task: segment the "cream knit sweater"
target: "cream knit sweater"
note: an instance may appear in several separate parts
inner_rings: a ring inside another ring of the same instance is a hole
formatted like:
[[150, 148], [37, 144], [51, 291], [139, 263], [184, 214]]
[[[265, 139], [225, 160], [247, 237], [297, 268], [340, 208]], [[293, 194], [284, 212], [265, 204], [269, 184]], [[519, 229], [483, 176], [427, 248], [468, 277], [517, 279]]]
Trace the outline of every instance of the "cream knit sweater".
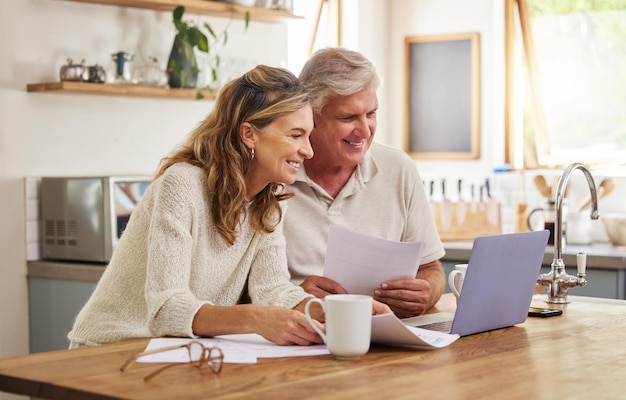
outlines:
[[244, 218], [236, 242], [231, 246], [225, 243], [213, 225], [210, 215], [210, 204], [206, 191], [206, 172], [187, 163], [179, 163], [172, 166], [149, 186], [134, 212], [109, 264], [91, 297], [77, 316], [73, 329], [68, 335], [70, 348], [114, 342], [130, 338], [161, 337], [166, 336], [193, 337], [192, 324], [194, 316], [203, 304], [236, 305], [248, 278], [249, 295], [253, 303], [292, 308], [309, 296], [301, 288], [290, 283], [281, 222], [273, 234], [256, 233]]

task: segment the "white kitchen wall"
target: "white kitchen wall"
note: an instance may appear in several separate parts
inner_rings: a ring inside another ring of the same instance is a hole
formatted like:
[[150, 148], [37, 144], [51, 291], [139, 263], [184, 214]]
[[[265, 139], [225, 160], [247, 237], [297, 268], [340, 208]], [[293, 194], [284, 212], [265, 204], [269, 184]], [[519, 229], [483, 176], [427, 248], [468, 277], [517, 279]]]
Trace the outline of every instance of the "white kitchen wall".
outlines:
[[434, 174], [440, 176], [462, 174], [467, 177], [483, 178], [492, 171], [493, 166], [502, 164], [504, 159], [503, 111], [504, 93], [504, 0], [436, 0], [391, 0], [389, 32], [387, 60], [395, 60], [387, 64], [389, 83], [388, 99], [389, 113], [390, 144], [403, 149], [405, 130], [405, 100], [404, 96], [405, 80], [404, 39], [409, 36], [447, 34], [454, 33], [476, 32], [480, 34], [481, 69], [480, 102], [481, 138], [480, 159], [473, 161], [431, 161], [419, 160], [417, 163], [421, 171], [428, 175]]

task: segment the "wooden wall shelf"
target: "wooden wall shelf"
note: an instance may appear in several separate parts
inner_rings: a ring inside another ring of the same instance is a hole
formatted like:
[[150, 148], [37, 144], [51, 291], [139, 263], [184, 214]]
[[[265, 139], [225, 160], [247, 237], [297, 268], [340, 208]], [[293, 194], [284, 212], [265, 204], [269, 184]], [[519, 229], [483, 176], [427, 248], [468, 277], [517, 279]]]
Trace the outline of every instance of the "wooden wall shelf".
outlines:
[[276, 23], [290, 19], [302, 19], [303, 17], [297, 16], [283, 10], [279, 10], [256, 7], [247, 7], [224, 2], [205, 0], [64, 0], [68, 1], [126, 7], [156, 10], [159, 11], [171, 11], [178, 6], [185, 6], [185, 14], [194, 14], [229, 18], [244, 19], [246, 11], [250, 13], [250, 20], [255, 21]]
[[205, 90], [201, 91], [198, 89], [173, 89], [161, 87], [154, 87], [138, 85], [125, 85], [103, 84], [84, 82], [79, 82], [64, 81], [60, 82], [40, 83], [27, 84], [27, 92], [50, 92], [76, 94], [83, 94], [120, 96], [143, 97], [177, 99], [195, 100], [200, 91], [204, 96], [203, 100], [214, 100], [215, 95]]
[[[240, 19], [244, 19], [249, 11], [251, 21], [256, 21], [273, 23], [282, 22], [289, 19], [304, 19], [287, 11], [255, 7], [247, 7], [225, 2], [206, 0], [63, 0], [75, 2], [135, 8], [171, 12], [176, 6], [184, 6], [186, 13], [191, 14]], [[215, 94], [205, 90], [195, 89], [174, 89], [136, 85], [118, 85], [63, 81], [61, 82], [35, 83], [27, 84], [27, 92], [47, 92], [100, 95], [125, 96], [196, 100], [200, 92], [208, 100], [215, 100]]]

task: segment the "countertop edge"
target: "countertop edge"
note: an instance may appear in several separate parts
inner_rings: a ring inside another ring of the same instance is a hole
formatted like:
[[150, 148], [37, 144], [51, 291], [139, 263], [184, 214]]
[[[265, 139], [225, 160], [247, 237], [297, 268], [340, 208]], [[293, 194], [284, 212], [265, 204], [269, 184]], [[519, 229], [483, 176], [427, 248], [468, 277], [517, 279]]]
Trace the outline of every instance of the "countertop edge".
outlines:
[[[562, 258], [566, 265], [576, 267], [576, 253], [583, 252], [587, 254], [587, 268], [613, 270], [626, 270], [626, 249], [615, 247], [609, 244], [594, 244], [583, 246], [568, 246], [562, 250]], [[446, 254], [440, 261], [462, 261], [467, 262], [470, 256], [473, 243], [472, 241], [448, 241], [443, 242]], [[548, 246], [544, 255], [543, 265], [551, 265], [554, 259], [554, 246]]]
[[[105, 264], [38, 260], [27, 262], [27, 278], [35, 278], [56, 279], [89, 282], [98, 282], [106, 268]], [[626, 270], [626, 249], [617, 248], [610, 245], [600, 244], [595, 244], [588, 246], [569, 246], [563, 250], [562, 255], [566, 266], [576, 267], [576, 254], [581, 251], [587, 253], [587, 267], [591, 269], [620, 270]], [[441, 262], [450, 261], [454, 262], [461, 261], [467, 262], [470, 257], [473, 241], [450, 241], [443, 242], [446, 253]], [[543, 265], [550, 265], [554, 258], [554, 248], [550, 245], [544, 254]]]
[[28, 261], [27, 266], [27, 274], [28, 278], [35, 278], [58, 279], [75, 281], [98, 282], [105, 270], [106, 265], [102, 264], [73, 263], [53, 261], [39, 260], [37, 261]]

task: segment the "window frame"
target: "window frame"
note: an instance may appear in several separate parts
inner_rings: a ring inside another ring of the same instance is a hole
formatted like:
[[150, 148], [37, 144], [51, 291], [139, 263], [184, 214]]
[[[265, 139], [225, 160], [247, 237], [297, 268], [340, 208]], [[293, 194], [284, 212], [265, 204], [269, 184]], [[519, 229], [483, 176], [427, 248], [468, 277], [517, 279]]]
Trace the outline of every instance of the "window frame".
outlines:
[[[619, 147], [608, 161], [603, 154], [579, 151], [570, 152], [559, 148], [551, 148], [546, 119], [546, 111], [539, 89], [539, 73], [531, 29], [527, 0], [505, 0], [504, 19], [505, 84], [504, 107], [504, 162], [517, 169], [560, 168], [575, 161], [585, 163], [589, 165], [619, 170], [624, 170], [624, 165], [619, 156], [622, 152], [626, 153], [626, 148]], [[518, 82], [520, 73], [516, 68], [520, 64], [517, 59], [520, 55], [516, 48], [520, 44], [515, 40], [519, 27], [525, 67], [528, 77], [529, 110], [526, 110], [517, 103], [521, 100], [517, 94], [527, 82]], [[524, 131], [530, 124], [533, 135], [527, 135]], [[527, 119], [521, 114], [525, 111], [529, 112]]]

